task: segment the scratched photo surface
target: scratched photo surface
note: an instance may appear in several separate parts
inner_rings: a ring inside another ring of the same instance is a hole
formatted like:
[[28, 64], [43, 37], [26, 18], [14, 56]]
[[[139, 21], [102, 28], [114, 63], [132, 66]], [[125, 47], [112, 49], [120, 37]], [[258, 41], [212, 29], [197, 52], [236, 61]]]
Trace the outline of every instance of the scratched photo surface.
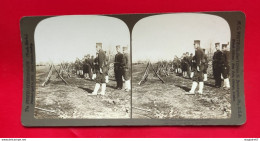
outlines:
[[229, 24], [222, 18], [218, 16], [206, 14], [179, 13], [181, 14], [165, 14], [146, 17], [137, 22], [134, 27], [132, 33], [132, 111], [132, 117], [142, 119], [226, 119], [231, 117], [231, 104], [229, 76], [229, 44], [231, 36]]
[[[35, 41], [36, 67], [36, 87], [35, 106], [34, 117], [37, 119], [115, 119], [119, 118], [124, 119], [129, 119], [131, 110], [130, 101], [131, 95], [129, 90], [121, 89], [117, 89], [114, 72], [115, 56], [118, 52], [116, 46], [120, 46], [121, 53], [129, 56], [130, 50], [130, 35], [129, 30], [124, 22], [116, 18], [105, 16], [96, 16], [89, 15], [85, 16], [60, 16], [47, 18], [43, 20], [36, 26], [34, 39]], [[127, 80], [122, 79], [123, 86]], [[128, 57], [128, 66], [130, 61]], [[97, 45], [99, 49], [97, 52]], [[122, 51], [124, 47], [124, 52]]]

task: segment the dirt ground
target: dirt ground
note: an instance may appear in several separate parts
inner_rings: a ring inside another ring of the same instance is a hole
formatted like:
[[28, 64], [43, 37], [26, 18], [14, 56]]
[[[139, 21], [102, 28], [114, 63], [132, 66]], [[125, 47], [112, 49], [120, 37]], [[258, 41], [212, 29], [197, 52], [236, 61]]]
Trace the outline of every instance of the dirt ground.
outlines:
[[115, 87], [116, 83], [114, 80], [110, 80], [110, 81], [107, 85], [106, 96], [88, 96], [88, 93], [92, 92], [94, 88], [95, 82], [90, 80], [87, 80], [83, 78], [79, 78], [73, 74], [71, 78], [64, 78], [70, 85], [66, 85], [60, 78], [56, 78], [56, 73], [53, 73], [51, 80], [45, 87], [41, 86], [41, 85], [45, 80], [48, 74], [49, 66], [37, 66], [36, 71], [36, 93], [35, 110], [34, 114], [36, 119], [53, 119], [62, 118], [66, 119], [71, 118], [76, 119], [83, 118], [94, 119], [123, 118], [130, 118], [130, 106], [131, 102], [130, 98], [131, 94], [122, 90], [116, 90]]
[[132, 101], [133, 109], [132, 118], [146, 118], [167, 119], [171, 118], [188, 119], [207, 119], [212, 118], [217, 119], [230, 118], [231, 114], [230, 93], [229, 91], [222, 88], [217, 88], [213, 87], [215, 81], [211, 78], [205, 83], [204, 90], [204, 94], [200, 95], [199, 94], [193, 95], [186, 95], [185, 93], [189, 91], [193, 80], [179, 76], [172, 72], [169, 76], [165, 77], [161, 77], [167, 82], [163, 84], [158, 78], [153, 76], [154, 73], [150, 69], [150, 74], [148, 78], [148, 81], [140, 86], [138, 83], [141, 79], [143, 75], [145, 70], [146, 64], [139, 64], [137, 65], [133, 65], [132, 84]]

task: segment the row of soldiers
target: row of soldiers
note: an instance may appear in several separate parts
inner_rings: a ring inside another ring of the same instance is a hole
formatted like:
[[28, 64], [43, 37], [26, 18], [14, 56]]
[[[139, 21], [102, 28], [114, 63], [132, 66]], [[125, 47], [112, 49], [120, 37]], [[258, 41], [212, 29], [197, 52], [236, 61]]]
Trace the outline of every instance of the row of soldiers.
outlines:
[[[186, 53], [187, 54], [183, 55], [182, 61], [186, 64], [183, 68], [183, 72], [188, 71], [190, 67], [191, 73], [190, 77], [191, 77], [193, 81], [191, 89], [188, 94], [195, 94], [195, 90], [199, 84], [199, 88], [198, 93], [201, 94], [203, 93], [204, 81], [207, 81], [207, 77], [208, 59], [206, 55], [204, 50], [200, 47], [200, 40], [195, 40], [194, 43], [195, 55], [193, 56]], [[213, 73], [215, 81], [215, 87], [219, 88], [220, 86], [221, 88], [221, 76], [223, 76], [224, 82], [223, 86], [226, 90], [230, 88], [229, 76], [230, 64], [229, 52], [227, 48], [228, 44], [222, 44], [222, 51], [220, 51], [220, 43], [216, 43], [215, 45], [216, 51], [213, 56], [213, 64], [212, 62], [213, 68]]]
[[[176, 55], [173, 61], [173, 67], [175, 71], [175, 73], [179, 74], [182, 73], [182, 76], [185, 77], [191, 78], [195, 75], [194, 74], [196, 67], [196, 60], [195, 56], [191, 53], [190, 55], [189, 52], [186, 52], [185, 54], [184, 52], [181, 58], [178, 58]], [[202, 49], [203, 53], [203, 55], [202, 62], [204, 67], [202, 71], [203, 71], [204, 79], [203, 81], [207, 81], [207, 76], [208, 62], [208, 58], [206, 54], [205, 53], [205, 49]]]
[[[78, 58], [75, 63], [75, 69], [77, 70], [76, 74], [86, 76], [88, 75], [90, 79], [94, 80], [94, 78], [96, 82], [94, 90], [90, 95], [97, 95], [100, 87], [101, 87], [101, 92], [98, 94], [105, 95], [106, 85], [109, 81], [108, 73], [110, 64], [109, 57], [107, 56], [105, 51], [103, 51], [102, 47], [102, 43], [96, 43], [96, 48], [97, 54], [96, 52], [96, 57], [88, 55], [85, 56], [81, 62]], [[119, 45], [116, 48], [117, 54], [115, 55], [114, 66], [115, 77], [117, 84], [116, 88], [118, 89], [122, 89], [123, 85], [123, 78], [125, 81], [125, 91], [130, 91], [131, 87], [130, 80], [130, 63], [129, 54], [127, 53], [128, 49], [127, 47], [123, 47], [123, 53], [121, 53], [121, 49]]]

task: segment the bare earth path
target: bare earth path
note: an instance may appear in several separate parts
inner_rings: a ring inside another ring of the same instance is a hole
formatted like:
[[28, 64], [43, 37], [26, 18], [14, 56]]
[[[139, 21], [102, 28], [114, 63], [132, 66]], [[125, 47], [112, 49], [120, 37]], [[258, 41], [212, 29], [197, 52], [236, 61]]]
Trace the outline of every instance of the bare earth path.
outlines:
[[51, 79], [51, 80], [47, 86], [43, 87], [41, 85], [44, 81], [47, 75], [48, 71], [48, 66], [37, 66], [36, 83], [36, 98], [35, 118], [39, 119], [46, 118], [90, 118], [100, 119], [109, 118], [130, 118], [130, 92], [125, 92], [122, 90], [118, 90], [114, 89], [115, 81], [110, 80], [107, 86], [107, 92], [105, 96], [88, 96], [88, 93], [92, 92], [94, 88], [95, 82], [74, 76], [70, 78], [64, 78], [70, 85], [66, 85], [58, 78], [54, 74]]
[[189, 91], [192, 83], [192, 80], [184, 78], [173, 73], [166, 77], [162, 77], [167, 83], [162, 83], [158, 78], [154, 77], [152, 71], [150, 71], [150, 74], [146, 83], [140, 86], [138, 84], [145, 70], [146, 64], [133, 65], [133, 81], [132, 85], [133, 89], [132, 91], [133, 101], [133, 112], [132, 114], [133, 118], [160, 118], [164, 119], [171, 118], [181, 118], [179, 119], [187, 118], [198, 119], [215, 118], [229, 118], [231, 114], [230, 96], [230, 92], [221, 88], [219, 89], [213, 87], [214, 80], [210, 79], [206, 82], [205, 81], [204, 94], [202, 95], [186, 95], [185, 93]]

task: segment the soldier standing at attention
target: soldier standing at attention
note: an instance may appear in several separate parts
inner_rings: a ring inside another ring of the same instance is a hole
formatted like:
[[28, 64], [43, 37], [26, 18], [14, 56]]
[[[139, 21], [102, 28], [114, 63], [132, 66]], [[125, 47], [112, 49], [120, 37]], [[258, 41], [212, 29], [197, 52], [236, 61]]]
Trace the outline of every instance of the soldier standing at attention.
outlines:
[[190, 63], [191, 69], [190, 78], [193, 78], [195, 69], [194, 70], [195, 66], [194, 68], [195, 64], [195, 59], [192, 53], [190, 55]]
[[204, 80], [202, 81], [207, 81], [207, 76], [208, 62], [208, 58], [205, 52], [205, 49], [203, 49], [203, 53], [204, 57], [203, 56], [204, 70], [203, 69], [204, 76]]
[[[105, 59], [105, 64], [106, 68], [109, 68], [109, 56], [108, 56], [106, 51], [104, 51], [105, 53], [106, 58]], [[105, 75], [105, 82], [108, 83], [109, 81], [108, 70]]]
[[199, 89], [198, 93], [201, 94], [203, 93], [204, 82], [203, 81], [203, 73], [204, 65], [202, 61], [203, 57], [203, 52], [201, 48], [200, 47], [200, 40], [196, 40], [194, 41], [195, 55], [195, 59], [196, 63], [195, 70], [194, 74], [192, 87], [188, 94], [195, 94], [195, 89], [197, 88], [198, 82], [199, 84]]
[[86, 56], [85, 57], [83, 68], [83, 72], [86, 79], [85, 73], [86, 74], [88, 74], [89, 78], [92, 79], [91, 62], [90, 55], [89, 54]]
[[123, 72], [123, 77], [125, 81], [125, 91], [127, 91], [127, 92], [131, 90], [130, 75], [130, 60], [128, 52], [127, 53], [128, 47], [123, 47], [123, 58], [122, 62]]
[[191, 73], [191, 69], [190, 66], [191, 68], [190, 63], [190, 57], [189, 52], [186, 52], [186, 58], [187, 72], [186, 77], [190, 78]]
[[92, 55], [90, 59], [90, 64], [92, 76], [91, 79], [93, 79], [94, 69], [94, 56]]
[[98, 94], [105, 95], [106, 87], [105, 76], [108, 70], [106, 66], [105, 65], [106, 58], [105, 53], [102, 49], [102, 43], [96, 43], [96, 49], [98, 54], [97, 57], [97, 65], [98, 67], [96, 71], [97, 74], [96, 78], [96, 82], [94, 90], [95, 91], [91, 92], [93, 93], [88, 95], [96, 95], [99, 93], [97, 93], [101, 85], [101, 92]]
[[220, 88], [221, 86], [221, 71], [223, 63], [222, 62], [222, 57], [223, 55], [221, 51], [220, 50], [220, 43], [215, 43], [216, 52], [214, 52], [213, 59], [213, 73], [215, 81], [215, 87]]
[[93, 60], [93, 73], [92, 80], [96, 79], [96, 76], [98, 68], [98, 53], [96, 53], [96, 56]]
[[123, 66], [122, 68], [123, 61], [122, 63], [123, 59], [123, 55], [120, 50], [121, 49], [119, 44], [118, 46], [117, 44], [116, 48], [117, 54], [115, 55], [114, 66], [114, 70], [116, 82], [117, 83], [116, 85], [116, 89], [117, 89], [121, 90], [123, 86], [123, 82], [122, 78], [123, 74]]
[[182, 76], [185, 77], [186, 77], [187, 71], [186, 57], [186, 55], [187, 54], [183, 53], [181, 61], [181, 64], [182, 68], [181, 66], [182, 72]]
[[229, 89], [230, 87], [229, 77], [230, 63], [230, 51], [228, 51], [227, 46], [229, 45], [225, 44], [222, 44], [222, 48], [223, 56], [222, 54], [223, 60], [222, 58], [223, 62], [222, 69], [222, 74], [224, 79], [224, 83], [223, 87], [226, 89]]

